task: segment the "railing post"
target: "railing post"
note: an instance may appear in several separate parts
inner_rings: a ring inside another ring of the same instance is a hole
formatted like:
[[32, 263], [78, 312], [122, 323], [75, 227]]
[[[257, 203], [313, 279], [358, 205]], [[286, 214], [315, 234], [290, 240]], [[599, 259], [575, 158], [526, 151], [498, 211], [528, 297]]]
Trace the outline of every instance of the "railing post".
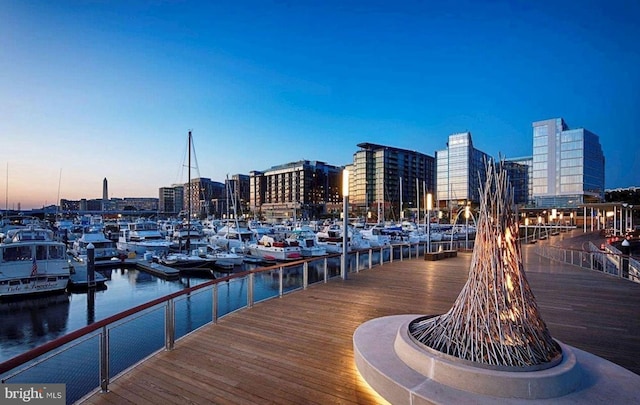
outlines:
[[360, 251], [356, 251], [356, 273], [360, 272], [359, 271], [359, 261]]
[[303, 289], [306, 290], [308, 286], [308, 261], [305, 261], [303, 265]]
[[324, 268], [324, 283], [327, 283], [328, 281], [328, 260], [325, 256], [324, 260], [324, 264], [323, 262]]
[[252, 308], [254, 303], [254, 289], [255, 275], [252, 271], [248, 276], [247, 293], [247, 306], [248, 308]]
[[214, 324], [217, 323], [218, 319], [218, 284], [214, 284], [213, 286], [212, 295], [212, 321]]
[[394, 245], [392, 243], [390, 246], [390, 263], [393, 263]]
[[169, 299], [165, 308], [165, 350], [173, 350], [175, 342], [175, 308], [174, 299]]
[[282, 297], [283, 295], [283, 268], [284, 267], [280, 266], [278, 272], [279, 270], [279, 297]]
[[371, 247], [369, 250], [368, 265], [369, 269], [373, 268], [372, 267], [372, 262], [373, 250]]
[[103, 326], [100, 341], [100, 380], [101, 392], [105, 393], [108, 392], [109, 376], [109, 339], [107, 326]]

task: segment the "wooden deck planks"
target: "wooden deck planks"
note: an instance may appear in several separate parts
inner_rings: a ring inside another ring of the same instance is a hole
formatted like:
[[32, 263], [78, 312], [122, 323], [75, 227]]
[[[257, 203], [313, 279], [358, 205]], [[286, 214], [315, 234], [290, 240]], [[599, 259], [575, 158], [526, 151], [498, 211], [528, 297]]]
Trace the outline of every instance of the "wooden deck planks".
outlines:
[[[408, 313], [437, 314], [448, 310], [466, 281], [471, 255], [462, 254], [455, 258], [434, 262], [417, 259], [398, 261], [348, 276], [348, 281], [335, 280], [258, 304], [250, 309], [236, 312], [178, 341], [173, 351], [159, 353], [112, 382], [109, 393], [96, 393], [85, 402], [93, 405], [126, 403], [201, 404], [373, 404], [385, 402], [360, 379], [353, 361], [352, 337], [356, 328], [365, 321], [382, 316]], [[541, 313], [554, 338], [615, 362], [640, 374], [640, 285], [598, 273], [558, 265], [529, 253], [525, 267]]]

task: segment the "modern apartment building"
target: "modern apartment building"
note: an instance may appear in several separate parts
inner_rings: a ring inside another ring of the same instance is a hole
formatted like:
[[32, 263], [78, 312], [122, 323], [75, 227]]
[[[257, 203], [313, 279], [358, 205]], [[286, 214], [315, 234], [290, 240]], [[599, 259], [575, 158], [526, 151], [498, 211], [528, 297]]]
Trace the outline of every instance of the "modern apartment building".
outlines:
[[254, 214], [271, 220], [279, 220], [293, 218], [300, 218], [313, 219], [332, 214], [339, 215], [342, 209], [342, 167], [329, 165], [323, 162], [317, 161], [302, 160], [273, 167], [265, 171], [250, 171], [250, 207]]
[[170, 187], [161, 187], [159, 190], [159, 213], [170, 216], [177, 216], [184, 208], [184, 185], [180, 184], [181, 185], [173, 185]]
[[353, 154], [353, 163], [347, 167], [350, 171], [349, 198], [351, 216], [366, 216], [370, 221], [377, 220], [400, 220], [409, 215], [415, 216], [417, 210], [423, 211], [426, 193], [433, 193], [435, 188], [435, 158], [419, 152], [398, 148], [370, 143], [362, 143], [357, 145], [360, 149]]
[[225, 198], [226, 191], [224, 183], [213, 181], [209, 178], [204, 178], [200, 177], [193, 179], [184, 185], [183, 210], [182, 214], [186, 214], [190, 212], [192, 216], [204, 218], [211, 214], [219, 218], [222, 212], [216, 212], [213, 202]]
[[533, 195], [535, 206], [539, 208], [571, 208], [583, 204], [604, 202], [604, 196], [605, 160], [598, 136], [583, 128], [570, 129], [561, 117], [533, 123], [533, 165], [532, 169]]
[[436, 151], [437, 173], [437, 182], [436, 186], [438, 207], [446, 212], [468, 204], [478, 206], [480, 198], [479, 186], [486, 181], [486, 164], [493, 159], [487, 154], [475, 148], [473, 144], [470, 132], [450, 134], [447, 144], [447, 149]]

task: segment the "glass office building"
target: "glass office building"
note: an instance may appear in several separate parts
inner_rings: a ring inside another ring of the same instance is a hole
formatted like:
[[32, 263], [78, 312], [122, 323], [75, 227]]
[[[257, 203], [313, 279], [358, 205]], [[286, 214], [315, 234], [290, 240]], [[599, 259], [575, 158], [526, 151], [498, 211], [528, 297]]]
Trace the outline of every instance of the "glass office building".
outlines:
[[450, 135], [445, 150], [436, 151], [437, 177], [437, 182], [436, 186], [438, 203], [440, 208], [461, 206], [466, 204], [477, 205], [480, 198], [479, 185], [484, 183], [486, 179], [486, 165], [492, 158], [486, 153], [474, 148], [470, 132], [464, 132]]
[[513, 187], [514, 203], [521, 206], [533, 206], [533, 169], [533, 159], [531, 155], [526, 157], [522, 157], [506, 159], [501, 163], [507, 172], [508, 178], [511, 185]]
[[598, 136], [583, 128], [570, 129], [562, 118], [533, 122], [533, 170], [532, 175], [534, 204], [540, 208], [569, 208], [588, 203], [595, 203], [604, 201], [604, 174], [605, 160]]

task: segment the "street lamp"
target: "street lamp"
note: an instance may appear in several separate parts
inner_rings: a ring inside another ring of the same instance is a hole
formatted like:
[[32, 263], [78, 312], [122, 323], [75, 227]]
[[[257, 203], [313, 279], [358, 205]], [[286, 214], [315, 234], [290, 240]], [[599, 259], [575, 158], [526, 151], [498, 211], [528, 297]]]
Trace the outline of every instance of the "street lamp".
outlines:
[[468, 235], [469, 231], [468, 226], [468, 220], [470, 212], [470, 206], [468, 205], [466, 205], [465, 210], [465, 250], [469, 249], [468, 248]]
[[433, 208], [433, 197], [431, 193], [427, 193], [427, 200], [426, 204], [427, 208], [427, 250], [430, 254], [430, 212]]
[[343, 196], [343, 238], [341, 271], [343, 280], [346, 280], [348, 271], [347, 267], [348, 241], [348, 207], [349, 185], [349, 171], [345, 169], [343, 172], [343, 190], [342, 188]]

